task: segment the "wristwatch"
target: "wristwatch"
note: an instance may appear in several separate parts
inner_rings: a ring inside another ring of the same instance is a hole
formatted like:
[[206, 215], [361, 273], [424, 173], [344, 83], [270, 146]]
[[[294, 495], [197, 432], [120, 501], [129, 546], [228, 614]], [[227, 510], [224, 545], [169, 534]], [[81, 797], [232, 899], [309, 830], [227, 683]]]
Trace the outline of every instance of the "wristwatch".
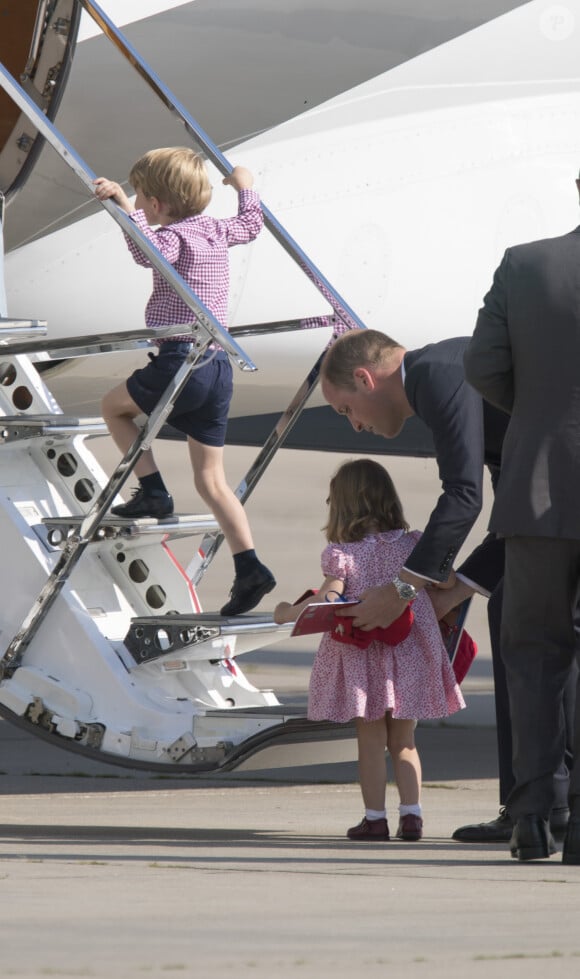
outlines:
[[391, 582], [395, 587], [400, 598], [408, 602], [412, 601], [417, 597], [418, 593], [417, 589], [411, 584], [402, 580], [399, 576], [395, 576]]

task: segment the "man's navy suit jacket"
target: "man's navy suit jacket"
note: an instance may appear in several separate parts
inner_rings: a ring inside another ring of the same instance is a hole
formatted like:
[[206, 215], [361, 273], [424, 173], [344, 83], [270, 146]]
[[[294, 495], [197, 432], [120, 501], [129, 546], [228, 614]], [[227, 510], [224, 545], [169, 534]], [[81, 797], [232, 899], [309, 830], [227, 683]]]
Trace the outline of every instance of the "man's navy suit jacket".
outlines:
[[[405, 569], [435, 581], [446, 581], [458, 553], [482, 508], [484, 468], [490, 469], [494, 490], [499, 477], [503, 440], [510, 416], [490, 405], [466, 382], [463, 364], [464, 353], [470, 341], [469, 336], [441, 341], [413, 351], [406, 351], [404, 358], [404, 385], [407, 398], [414, 412], [431, 430], [443, 491], [430, 517], [421, 539], [405, 563]], [[490, 592], [503, 572], [503, 543], [495, 544], [491, 538], [484, 541], [487, 558], [481, 555], [459, 570]]]

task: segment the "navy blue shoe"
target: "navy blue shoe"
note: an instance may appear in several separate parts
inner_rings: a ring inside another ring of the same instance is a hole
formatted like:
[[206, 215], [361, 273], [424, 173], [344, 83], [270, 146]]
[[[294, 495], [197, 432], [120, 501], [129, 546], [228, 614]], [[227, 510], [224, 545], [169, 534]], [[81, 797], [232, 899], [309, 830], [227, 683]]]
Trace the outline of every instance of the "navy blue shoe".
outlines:
[[256, 569], [245, 575], [236, 575], [230, 594], [228, 602], [221, 608], [220, 614], [224, 616], [233, 616], [240, 615], [253, 609], [267, 593], [273, 590], [277, 582], [267, 567], [260, 564]]
[[157, 490], [147, 493], [140, 487], [134, 491], [132, 498], [129, 502], [115, 506], [111, 510], [112, 515], [127, 519], [134, 519], [148, 517], [159, 518], [171, 516], [175, 510], [172, 496], [166, 492]]

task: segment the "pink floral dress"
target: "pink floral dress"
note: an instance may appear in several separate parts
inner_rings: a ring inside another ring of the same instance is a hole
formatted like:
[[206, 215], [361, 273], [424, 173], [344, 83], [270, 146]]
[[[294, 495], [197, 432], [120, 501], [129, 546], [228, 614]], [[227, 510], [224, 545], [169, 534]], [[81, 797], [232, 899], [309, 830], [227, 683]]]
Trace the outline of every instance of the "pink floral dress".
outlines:
[[[327, 633], [323, 635], [312, 669], [309, 690], [308, 717], [312, 720], [348, 721], [356, 717], [377, 721], [389, 711], [395, 719], [423, 719], [445, 717], [466, 707], [442, 640], [437, 620], [427, 593], [423, 589], [413, 603], [414, 622], [408, 637], [395, 647], [374, 640], [365, 650], [338, 642]], [[347, 544], [328, 544], [322, 555], [322, 571], [345, 582], [344, 598], [358, 598], [365, 589], [389, 582], [401, 569], [420, 537], [420, 533], [397, 530], [370, 535], [361, 541]]]

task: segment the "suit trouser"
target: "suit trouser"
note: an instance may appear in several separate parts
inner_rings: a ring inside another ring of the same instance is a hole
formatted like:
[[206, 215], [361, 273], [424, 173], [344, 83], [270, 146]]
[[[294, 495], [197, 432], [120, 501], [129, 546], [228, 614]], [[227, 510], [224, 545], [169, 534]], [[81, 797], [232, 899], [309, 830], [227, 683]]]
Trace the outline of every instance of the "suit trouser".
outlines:
[[[576, 652], [574, 617], [580, 591], [580, 541], [550, 538], [512, 537], [505, 540], [506, 551], [501, 639], [501, 652], [504, 664], [512, 723], [514, 787], [506, 803], [514, 820], [524, 814], [535, 814], [547, 817], [554, 804], [554, 774], [562, 760], [566, 734], [563, 708], [564, 692], [574, 667]], [[580, 803], [580, 764], [572, 772], [570, 786], [571, 806], [576, 796]], [[576, 727], [573, 748], [574, 758], [580, 757], [580, 721]]]
[[[503, 602], [503, 575], [505, 563], [505, 541], [490, 533], [464, 562], [458, 570], [491, 593], [488, 603], [488, 618], [493, 667], [499, 783], [499, 806], [505, 806], [509, 795], [514, 785], [511, 716], [504, 663], [501, 654], [500, 632]], [[569, 785], [569, 771], [572, 755], [574, 713], [576, 696], [576, 680], [577, 666], [567, 681], [563, 706], [566, 735], [565, 747], [554, 775], [555, 807], [560, 808], [566, 807]], [[578, 643], [580, 649], [580, 604], [577, 609], [578, 623], [577, 627]]]
[[[514, 787], [512, 735], [512, 723], [505, 669], [501, 653], [500, 635], [503, 601], [503, 591], [504, 583], [502, 578], [490, 597], [488, 603], [488, 618], [493, 671], [499, 782], [499, 798], [500, 806], [505, 806], [510, 793]], [[565, 686], [563, 700], [563, 719], [565, 734], [564, 753], [554, 774], [554, 807], [565, 808], [568, 804], [570, 773], [573, 758], [572, 749], [574, 738], [574, 716], [578, 670], [578, 665], [574, 663]], [[576, 646], [580, 645], [580, 623], [576, 622]], [[580, 609], [577, 605], [575, 617], [580, 618]]]

